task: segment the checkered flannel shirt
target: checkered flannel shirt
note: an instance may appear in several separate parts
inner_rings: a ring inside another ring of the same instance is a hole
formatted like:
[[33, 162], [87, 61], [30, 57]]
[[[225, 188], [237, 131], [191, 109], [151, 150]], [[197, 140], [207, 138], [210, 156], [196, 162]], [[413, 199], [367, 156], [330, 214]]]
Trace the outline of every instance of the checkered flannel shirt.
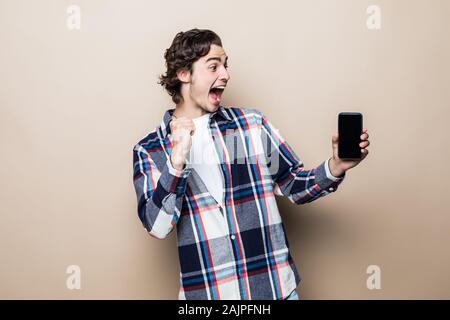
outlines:
[[164, 239], [176, 227], [176, 231], [180, 267], [178, 299], [223, 299], [250, 300], [285, 299], [297, 286], [301, 280], [291, 255], [284, 228], [274, 195], [287, 197], [291, 202], [299, 205], [311, 202], [336, 191], [345, 176], [335, 177], [331, 175], [328, 166], [328, 159], [308, 171], [289, 145], [262, 112], [249, 108], [219, 106], [218, 110], [209, 115], [209, 129], [220, 161], [223, 183], [223, 203], [218, 203], [208, 191], [203, 181], [194, 169], [185, 166], [183, 170], [177, 170], [171, 164], [169, 156], [172, 149], [172, 139], [169, 125], [175, 108], [165, 111], [161, 124], [135, 145], [133, 150], [134, 176], [133, 180], [137, 198], [137, 209], [139, 218], [148, 234], [159, 239]]

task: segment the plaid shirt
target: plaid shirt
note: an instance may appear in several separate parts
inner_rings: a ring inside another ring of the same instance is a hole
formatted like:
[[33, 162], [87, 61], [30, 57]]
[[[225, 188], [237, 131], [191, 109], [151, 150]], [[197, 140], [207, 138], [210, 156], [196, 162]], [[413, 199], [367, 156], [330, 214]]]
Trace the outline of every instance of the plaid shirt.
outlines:
[[288, 144], [267, 118], [257, 109], [220, 106], [218, 110], [210, 114], [209, 127], [220, 161], [224, 189], [223, 204], [219, 204], [211, 195], [195, 170], [185, 166], [183, 170], [174, 169], [170, 161], [172, 143], [169, 125], [174, 109], [167, 110], [160, 125], [135, 145], [133, 150], [134, 170], [134, 185], [137, 197], [137, 207], [138, 215], [146, 231], [153, 237], [163, 239], [177, 226], [177, 240], [180, 265], [180, 282], [179, 299], [238, 299], [250, 300], [285, 299], [297, 286], [301, 280], [289, 250], [289, 245], [274, 195], [285, 196], [294, 204], [308, 203], [335, 191], [346, 175], [335, 178], [328, 172], [328, 159], [315, 168], [307, 170]]

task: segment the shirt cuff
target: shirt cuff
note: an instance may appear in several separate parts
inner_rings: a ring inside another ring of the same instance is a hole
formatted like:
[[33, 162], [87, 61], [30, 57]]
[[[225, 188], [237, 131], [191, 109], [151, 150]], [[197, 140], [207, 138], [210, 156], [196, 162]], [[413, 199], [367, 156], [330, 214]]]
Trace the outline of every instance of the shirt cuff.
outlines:
[[187, 178], [192, 170], [186, 167], [182, 170], [178, 170], [173, 167], [169, 156], [166, 163], [166, 164], [162, 170], [161, 175], [158, 182], [162, 185], [165, 190], [170, 193], [175, 193], [178, 195], [184, 194], [186, 186]]
[[342, 179], [343, 179], [344, 175], [340, 177], [336, 177], [332, 175], [329, 168], [329, 164], [328, 163], [331, 158], [330, 158], [326, 161], [325, 162], [325, 169], [327, 178], [334, 181], [338, 181]]
[[173, 167], [172, 162], [171, 164], [170, 156], [169, 156], [166, 163], [168, 167], [169, 171], [169, 173], [177, 177], [181, 177], [186, 176], [188, 175], [189, 171], [185, 165], [185, 168], [183, 170], [179, 170]]

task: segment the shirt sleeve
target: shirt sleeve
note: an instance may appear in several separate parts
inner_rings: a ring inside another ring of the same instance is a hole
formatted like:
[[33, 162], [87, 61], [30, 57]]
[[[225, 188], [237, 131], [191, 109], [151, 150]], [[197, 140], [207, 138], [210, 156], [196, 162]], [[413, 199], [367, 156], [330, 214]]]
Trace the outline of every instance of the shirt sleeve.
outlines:
[[339, 177], [335, 177], [335, 176], [331, 174], [331, 172], [329, 168], [329, 162], [331, 158], [330, 158], [325, 162], [325, 166], [326, 174], [328, 178], [329, 179], [334, 181], [338, 181], [339, 179], [343, 177], [344, 176]]
[[273, 182], [274, 190], [274, 194], [285, 196], [292, 202], [296, 204], [302, 204], [311, 202], [321, 197], [336, 191], [346, 176], [346, 172], [340, 177], [334, 177], [329, 170], [328, 163], [329, 158], [316, 167], [309, 170], [305, 169], [303, 162], [300, 159], [280, 133], [267, 118], [265, 115], [259, 112], [261, 124], [261, 136], [265, 155], [269, 172]]
[[180, 217], [182, 202], [187, 183], [187, 178], [190, 173], [190, 169], [177, 170], [172, 165], [169, 157], [161, 170], [158, 169], [149, 152], [142, 146], [138, 144], [133, 148], [133, 161], [134, 165], [133, 182], [137, 198], [137, 207], [138, 215], [145, 229], [150, 235], [163, 240], [173, 229]]

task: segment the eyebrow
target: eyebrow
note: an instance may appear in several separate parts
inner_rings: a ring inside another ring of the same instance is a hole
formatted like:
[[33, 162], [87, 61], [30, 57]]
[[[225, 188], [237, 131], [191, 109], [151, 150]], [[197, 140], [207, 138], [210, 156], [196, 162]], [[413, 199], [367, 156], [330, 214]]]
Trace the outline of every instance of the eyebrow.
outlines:
[[[207, 59], [205, 63], [206, 63], [212, 60], [216, 60], [220, 62], [221, 62], [221, 59], [218, 57], [211, 57]], [[228, 60], [228, 56], [226, 56], [225, 61], [226, 64]]]

